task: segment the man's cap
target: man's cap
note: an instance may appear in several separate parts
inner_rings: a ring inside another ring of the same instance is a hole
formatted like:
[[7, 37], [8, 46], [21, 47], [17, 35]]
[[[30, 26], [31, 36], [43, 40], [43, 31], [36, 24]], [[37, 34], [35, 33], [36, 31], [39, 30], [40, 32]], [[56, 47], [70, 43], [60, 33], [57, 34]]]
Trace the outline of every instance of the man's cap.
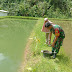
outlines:
[[47, 22], [45, 23], [45, 27], [47, 27], [51, 26], [51, 23]]
[[44, 21], [48, 21], [48, 18], [44, 18]]

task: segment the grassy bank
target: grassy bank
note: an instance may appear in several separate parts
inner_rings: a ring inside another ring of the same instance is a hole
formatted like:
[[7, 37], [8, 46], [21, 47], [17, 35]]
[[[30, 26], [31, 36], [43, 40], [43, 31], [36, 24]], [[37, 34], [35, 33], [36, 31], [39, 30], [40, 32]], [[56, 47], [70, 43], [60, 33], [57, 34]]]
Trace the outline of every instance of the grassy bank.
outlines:
[[[0, 19], [10, 18], [17, 19], [27, 19], [34, 20], [38, 20], [40, 18], [42, 17], [29, 17], [25, 16], [27, 17], [23, 16], [3, 16], [1, 17], [0, 15]], [[72, 21], [72, 18], [65, 19], [57, 18], [47, 18], [50, 20], [54, 20], [67, 21]]]
[[[45, 33], [41, 32], [41, 30], [43, 23], [43, 19], [40, 18], [37, 23], [30, 37], [32, 41], [32, 42], [28, 48], [29, 48], [29, 53], [27, 55], [27, 61], [25, 62], [27, 62], [23, 72], [72, 72], [72, 63], [69, 57], [65, 54], [64, 49], [65, 48], [61, 47], [60, 51], [57, 56], [56, 59], [51, 59], [48, 57], [44, 58], [42, 52], [41, 54], [41, 50], [50, 50], [51, 52], [51, 47], [49, 47], [46, 45], [45, 44]], [[54, 35], [52, 35], [52, 40], [53, 42]]]

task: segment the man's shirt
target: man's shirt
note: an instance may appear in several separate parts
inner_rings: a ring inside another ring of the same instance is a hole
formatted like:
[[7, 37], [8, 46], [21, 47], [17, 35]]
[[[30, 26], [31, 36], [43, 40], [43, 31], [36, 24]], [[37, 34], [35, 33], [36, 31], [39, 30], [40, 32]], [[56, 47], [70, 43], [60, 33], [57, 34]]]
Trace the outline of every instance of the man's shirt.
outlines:
[[57, 37], [65, 38], [65, 34], [64, 31], [61, 26], [57, 25], [51, 25], [54, 27], [49, 31], [51, 32]]

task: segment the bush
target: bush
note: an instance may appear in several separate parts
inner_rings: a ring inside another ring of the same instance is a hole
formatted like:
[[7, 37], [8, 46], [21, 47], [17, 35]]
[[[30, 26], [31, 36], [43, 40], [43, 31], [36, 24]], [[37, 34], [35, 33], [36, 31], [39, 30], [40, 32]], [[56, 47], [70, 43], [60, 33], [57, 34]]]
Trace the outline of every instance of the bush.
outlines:
[[67, 18], [71, 17], [70, 7], [72, 6], [71, 4], [71, 0], [70, 1], [66, 0], [1, 0], [0, 3], [0, 9], [3, 9], [9, 11], [9, 14], [7, 15], [14, 16], [26, 16], [39, 17], [43, 17], [58, 18]]

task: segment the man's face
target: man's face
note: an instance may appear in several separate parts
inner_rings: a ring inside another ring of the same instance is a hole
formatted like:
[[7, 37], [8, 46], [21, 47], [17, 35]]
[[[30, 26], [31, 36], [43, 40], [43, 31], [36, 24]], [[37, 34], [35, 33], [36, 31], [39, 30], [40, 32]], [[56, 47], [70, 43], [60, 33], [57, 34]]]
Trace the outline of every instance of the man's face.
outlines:
[[49, 21], [45, 21], [45, 23], [47, 22]]

